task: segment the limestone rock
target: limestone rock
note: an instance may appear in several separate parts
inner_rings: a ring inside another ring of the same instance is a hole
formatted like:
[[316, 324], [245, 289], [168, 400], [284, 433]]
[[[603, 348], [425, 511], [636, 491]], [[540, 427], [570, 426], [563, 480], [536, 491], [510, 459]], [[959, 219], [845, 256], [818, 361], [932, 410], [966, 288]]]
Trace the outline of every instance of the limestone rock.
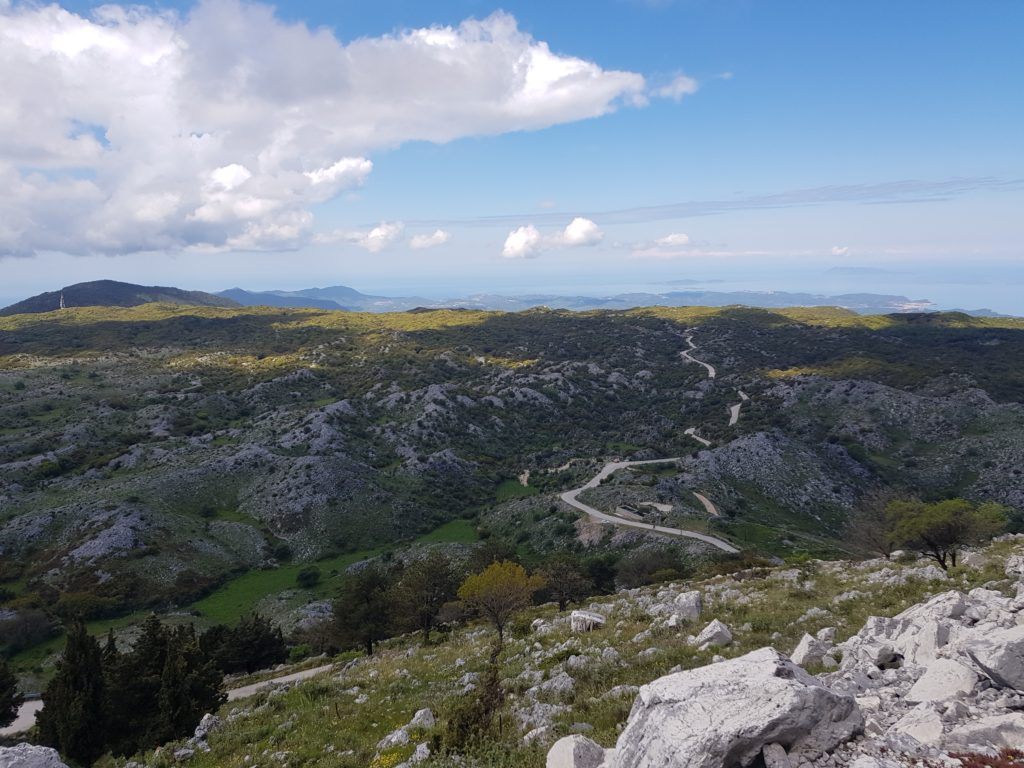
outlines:
[[791, 656], [791, 660], [795, 663], [803, 667], [810, 665], [815, 665], [822, 664], [825, 655], [830, 651], [832, 647], [831, 643], [825, 642], [805, 632], [798, 645]]
[[1005, 565], [1005, 575], [1009, 578], [1017, 580], [1024, 578], [1024, 555], [1013, 555], [1007, 558]]
[[962, 637], [950, 647], [950, 652], [968, 660], [997, 685], [1001, 687], [1024, 691], [1024, 624], [1012, 628], [981, 633], [973, 633]]
[[727, 626], [717, 619], [713, 619], [691, 643], [703, 649], [712, 646], [723, 646], [732, 643], [732, 635]]
[[0, 768], [69, 768], [61, 760], [56, 750], [50, 748], [23, 743], [12, 747], [0, 747]]
[[772, 743], [764, 746], [762, 750], [762, 756], [766, 768], [792, 768], [791, 762], [784, 748], [779, 743]]
[[834, 693], [772, 648], [764, 648], [731, 660], [663, 677], [641, 688], [624, 730], [619, 739], [611, 768], [720, 768], [724, 765], [748, 765], [756, 759], [767, 744], [779, 743], [797, 761], [812, 760], [861, 731], [864, 720], [852, 697]]
[[407, 727], [411, 729], [431, 729], [435, 724], [435, 718], [432, 712], [428, 707], [417, 711]]
[[922, 744], [929, 745], [935, 745], [939, 743], [943, 734], [943, 725], [939, 715], [932, 707], [925, 705], [920, 706], [908, 712], [893, 725], [891, 731], [900, 734], [906, 734]]
[[700, 591], [690, 591], [679, 594], [675, 599], [675, 613], [680, 620], [689, 621], [695, 621], [699, 619], [702, 611], [702, 597]]
[[1017, 712], [1007, 714], [984, 717], [953, 729], [948, 735], [945, 741], [946, 747], [976, 750], [980, 748], [987, 749], [1020, 748], [1024, 741], [1024, 714]]
[[962, 696], [972, 691], [979, 679], [976, 673], [959, 662], [949, 659], [939, 658], [929, 664], [924, 673], [911, 688], [906, 698], [910, 703], [939, 702]]
[[606, 621], [605, 617], [601, 614], [591, 611], [575, 610], [570, 613], [570, 627], [572, 632], [584, 632], [593, 630], [602, 627]]
[[571, 735], [556, 741], [547, 754], [546, 768], [598, 768], [604, 763], [605, 753], [604, 749], [594, 741], [584, 736], [578, 735]]

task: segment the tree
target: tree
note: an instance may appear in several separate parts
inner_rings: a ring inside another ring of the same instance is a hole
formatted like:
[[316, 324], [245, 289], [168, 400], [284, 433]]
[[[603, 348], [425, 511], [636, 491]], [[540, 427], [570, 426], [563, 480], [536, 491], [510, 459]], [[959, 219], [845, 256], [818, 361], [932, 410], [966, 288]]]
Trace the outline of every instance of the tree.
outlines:
[[492, 623], [497, 633], [496, 654], [502, 646], [505, 626], [514, 614], [531, 603], [533, 594], [546, 584], [540, 575], [528, 575], [524, 568], [517, 563], [503, 561], [493, 563], [480, 573], [469, 576], [458, 590], [458, 595], [461, 600]]
[[565, 611], [569, 602], [578, 602], [583, 598], [593, 593], [594, 585], [590, 578], [582, 571], [580, 565], [571, 558], [563, 556], [554, 558], [546, 562], [538, 571], [546, 582], [546, 591], [550, 598], [558, 603], [559, 611]]
[[899, 544], [896, 534], [894, 521], [888, 511], [888, 506], [899, 500], [897, 494], [889, 490], [880, 490], [867, 493], [861, 499], [856, 510], [850, 515], [845, 528], [846, 540], [854, 546], [888, 558]]
[[450, 559], [434, 550], [425, 557], [410, 564], [404, 571], [400, 579], [392, 588], [389, 596], [397, 623], [403, 628], [416, 629], [423, 632], [425, 642], [429, 642], [430, 635], [444, 606], [455, 598], [458, 586], [458, 580]]
[[227, 699], [222, 690], [222, 676], [213, 660], [202, 652], [192, 624], [175, 629], [168, 637], [168, 648], [161, 676], [153, 743], [161, 743], [191, 733], [205, 713], [217, 709]]
[[241, 672], [251, 673], [284, 662], [288, 654], [287, 646], [280, 628], [256, 612], [242, 618], [234, 629], [221, 624], [212, 627], [203, 634], [199, 641], [201, 649], [214, 660], [221, 671], [229, 674]]
[[334, 623], [342, 647], [362, 647], [368, 655], [372, 655], [375, 643], [387, 637], [392, 625], [392, 616], [388, 593], [392, 580], [390, 572], [380, 563], [371, 563], [353, 573], [347, 574], [343, 580], [333, 609]]
[[57, 663], [56, 674], [47, 687], [42, 696], [44, 706], [37, 719], [40, 740], [43, 744], [53, 747], [66, 757], [88, 766], [106, 751], [106, 729], [105, 683], [101, 660], [101, 651], [98, 642], [89, 635], [83, 623], [79, 620], [70, 627], [63, 656]]
[[0, 658], [0, 728], [11, 724], [17, 716], [18, 710], [23, 700], [23, 696], [19, 691], [17, 679], [4, 659]]
[[950, 566], [956, 566], [959, 549], [966, 545], [980, 543], [987, 540], [1005, 528], [1007, 517], [1005, 507], [991, 502], [977, 503], [962, 499], [951, 499], [933, 503], [914, 501], [893, 502], [885, 508], [894, 522], [896, 538], [904, 545], [918, 550], [924, 555], [933, 559], [945, 570]]

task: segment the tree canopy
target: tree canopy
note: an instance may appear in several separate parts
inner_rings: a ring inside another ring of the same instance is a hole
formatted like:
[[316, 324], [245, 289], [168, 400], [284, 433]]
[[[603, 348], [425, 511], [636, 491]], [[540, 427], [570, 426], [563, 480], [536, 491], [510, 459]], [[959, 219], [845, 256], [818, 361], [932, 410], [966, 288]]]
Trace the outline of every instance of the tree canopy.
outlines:
[[919, 501], [899, 501], [890, 503], [886, 508], [887, 516], [891, 519], [896, 539], [904, 545], [918, 550], [928, 557], [935, 560], [943, 569], [956, 565], [959, 549], [966, 545], [983, 543], [1006, 527], [1007, 517], [1005, 508], [998, 504], [990, 502], [978, 503], [963, 499], [950, 499], [931, 503]]
[[458, 598], [493, 624], [498, 634], [498, 647], [503, 641], [505, 627], [510, 618], [518, 611], [530, 604], [534, 594], [546, 584], [542, 576], [536, 575], [528, 575], [525, 569], [516, 562], [502, 561], [490, 565], [480, 573], [469, 576], [458, 590]]

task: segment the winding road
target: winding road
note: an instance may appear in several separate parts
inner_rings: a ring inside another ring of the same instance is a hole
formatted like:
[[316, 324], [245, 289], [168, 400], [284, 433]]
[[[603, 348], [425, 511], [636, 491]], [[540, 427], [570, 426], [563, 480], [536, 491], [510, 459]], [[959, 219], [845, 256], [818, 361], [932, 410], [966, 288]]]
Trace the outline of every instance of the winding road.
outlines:
[[[580, 501], [578, 497], [583, 491], [598, 487], [602, 481], [618, 470], [635, 466], [658, 464], [677, 463], [681, 457], [663, 459], [632, 461], [615, 461], [607, 463], [595, 476], [582, 487], [561, 493], [560, 498], [563, 502], [597, 520], [602, 522], [654, 532], [696, 539], [731, 554], [739, 553], [739, 549], [722, 539], [709, 535], [632, 520], [602, 512]], [[716, 378], [716, 369], [711, 365], [692, 356], [691, 352], [697, 348], [693, 341], [692, 333], [684, 337], [691, 349], [678, 353], [686, 360], [703, 366], [707, 371], [709, 380]], [[703, 506], [710, 517], [721, 517], [713, 502], [703, 494], [693, 491], [694, 495]], [[741, 403], [730, 407], [730, 426], [738, 422], [740, 407], [750, 398], [740, 390]], [[697, 427], [689, 427], [683, 433], [709, 447], [712, 443], [696, 434]]]
[[[602, 512], [578, 500], [577, 496], [585, 490], [597, 487], [606, 478], [616, 471], [629, 467], [645, 465], [674, 463], [679, 461], [682, 457], [664, 459], [609, 462], [589, 481], [582, 487], [561, 493], [560, 497], [563, 502], [599, 521], [617, 525], [637, 528], [652, 532], [672, 535], [699, 540], [730, 554], [738, 553], [739, 549], [719, 538], [705, 534], [630, 520]], [[707, 497], [694, 493], [711, 515], [718, 516], [717, 510]]]

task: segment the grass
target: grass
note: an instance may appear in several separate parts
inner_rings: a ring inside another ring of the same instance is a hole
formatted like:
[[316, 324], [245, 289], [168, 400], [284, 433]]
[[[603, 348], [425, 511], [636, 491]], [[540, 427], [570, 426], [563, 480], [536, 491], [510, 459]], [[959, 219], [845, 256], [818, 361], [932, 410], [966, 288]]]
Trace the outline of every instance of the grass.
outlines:
[[471, 520], [457, 519], [443, 525], [417, 539], [418, 543], [428, 544], [439, 543], [453, 543], [466, 544], [476, 542], [479, 538], [475, 525]]
[[[878, 562], [865, 571], [852, 563], [809, 562], [797, 568], [796, 579], [775, 577], [771, 568], [742, 581], [720, 576], [703, 582], [660, 584], [630, 593], [594, 599], [608, 623], [593, 632], [574, 636], [552, 604], [530, 608], [512, 624], [501, 663], [509, 700], [502, 714], [502, 731], [464, 749], [465, 764], [481, 768], [541, 768], [550, 741], [570, 732], [574, 723], [587, 723], [594, 729], [587, 734], [604, 747], [613, 746], [630, 711], [633, 695], [611, 698], [605, 694], [615, 685], [643, 685], [679, 666], [686, 670], [709, 663], [714, 652], [731, 658], [770, 645], [787, 654], [805, 633], [833, 625], [840, 641], [857, 632], [870, 615], [891, 616], [940, 591], [971, 588], [1002, 577], [1002, 560], [1020, 544], [1006, 543], [991, 546], [991, 563], [981, 570], [958, 569], [944, 583], [912, 580], [897, 586], [868, 582], [864, 576], [883, 567], [899, 571], [904, 565]], [[384, 642], [373, 657], [359, 659], [337, 672], [273, 695], [265, 694], [227, 705], [225, 712], [236, 710], [233, 720], [210, 737], [211, 752], [197, 754], [189, 763], [194, 768], [266, 764], [266, 757], [313, 768], [397, 765], [408, 758], [417, 744], [439, 734], [455, 705], [466, 698], [458, 679], [466, 673], [483, 671], [492, 634], [480, 624], [470, 624], [428, 646], [419, 645], [417, 635]], [[524, 745], [511, 708], [525, 701], [525, 690], [532, 684], [518, 678], [524, 671], [548, 679], [559, 672], [570, 654], [591, 659], [583, 668], [570, 669], [576, 689], [561, 702], [568, 708], [554, 717], [551, 735], [532, 746]], [[656, 598], [659, 603], [688, 588], [704, 590], [705, 612], [699, 621], [674, 632], [639, 606], [644, 598]], [[378, 755], [375, 745], [385, 735], [406, 724], [421, 707], [430, 707], [439, 721], [433, 730], [413, 734], [410, 744]], [[686, 636], [716, 617], [733, 629], [735, 642], [726, 648], [700, 651], [687, 644]], [[144, 761], [154, 768], [171, 768], [174, 748], [164, 748]], [[446, 755], [434, 755], [423, 768], [448, 768], [454, 761]], [[535, 617], [552, 623], [547, 634], [532, 633], [528, 626]], [[828, 608], [829, 615], [800, 621], [811, 606]], [[865, 595], [833, 605], [832, 597], [856, 589]], [[608, 663], [599, 657], [606, 647], [616, 647], [622, 658]], [[642, 643], [631, 639], [641, 631], [651, 632]], [[737, 591], [748, 599], [736, 601]], [[356, 705], [359, 694], [367, 699]]]
[[531, 486], [525, 486], [516, 480], [509, 479], [504, 481], [498, 485], [495, 491], [495, 499], [498, 504], [520, 498], [524, 498], [533, 496], [539, 493], [538, 489]]

